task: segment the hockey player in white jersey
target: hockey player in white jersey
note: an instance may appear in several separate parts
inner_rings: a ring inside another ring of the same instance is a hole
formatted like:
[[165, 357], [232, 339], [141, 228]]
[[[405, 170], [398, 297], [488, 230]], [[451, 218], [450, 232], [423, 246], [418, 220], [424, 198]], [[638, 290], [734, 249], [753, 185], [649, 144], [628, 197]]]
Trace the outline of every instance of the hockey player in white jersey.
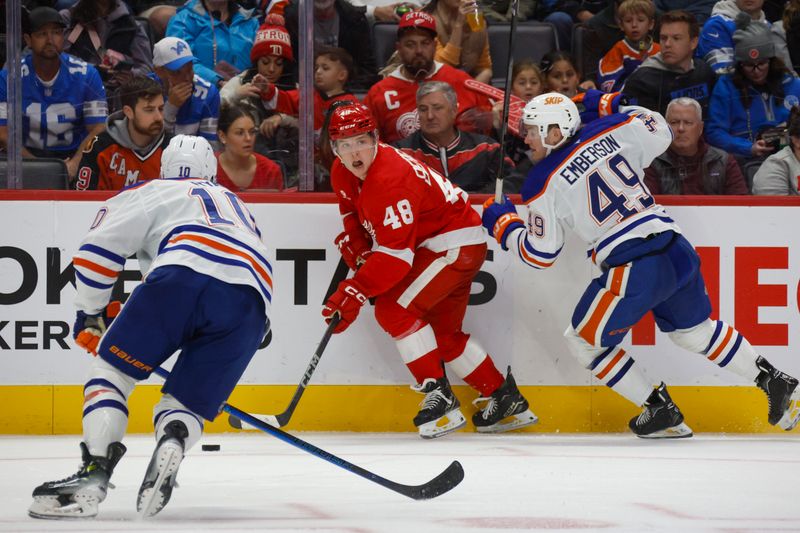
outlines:
[[524, 107], [521, 130], [536, 162], [521, 191], [526, 213], [520, 218], [510, 200], [496, 204], [492, 198], [484, 204], [483, 224], [506, 251], [510, 249], [526, 264], [539, 270], [552, 266], [563, 246], [565, 227], [573, 230], [590, 246], [589, 255], [603, 273], [590, 283], [576, 307], [565, 335], [576, 357], [603, 383], [644, 410], [628, 426], [637, 436], [653, 438], [691, 437], [692, 433], [663, 383], [653, 389], [627, 352], [618, 346], [632, 326], [651, 309], [659, 328], [668, 334], [673, 342], [753, 382], [767, 394], [769, 423], [790, 431], [800, 419], [800, 395], [798, 380], [781, 372], [757, 354], [747, 340], [728, 323], [710, 318], [711, 306], [699, 267], [700, 258], [663, 207], [656, 203], [643, 183], [643, 169], [670, 145], [673, 134], [662, 115], [637, 106], [617, 110], [620, 98], [589, 90], [581, 102], [586, 110], [580, 114], [575, 102], [554, 92], [536, 97]]
[[[94, 517], [106, 495], [114, 468], [127, 449], [122, 443], [128, 420], [127, 400], [137, 382], [146, 378], [175, 352], [181, 350], [163, 387], [163, 396], [154, 409], [156, 447], [139, 491], [136, 507], [142, 516], [153, 516], [168, 503], [183, 456], [200, 438], [204, 419], [213, 420], [230, 394], [269, 329], [268, 315], [272, 291], [272, 268], [253, 217], [234, 193], [214, 183], [217, 163], [208, 141], [200, 137], [177, 135], [162, 154], [161, 179], [142, 182], [121, 191], [102, 206], [74, 258], [78, 308], [73, 334], [78, 345], [95, 354], [84, 390], [82, 458], [83, 464], [77, 473], [65, 479], [42, 484], [34, 490], [29, 516], [49, 519]], [[112, 324], [109, 302], [114, 283], [127, 258], [135, 253], [144, 277]]]

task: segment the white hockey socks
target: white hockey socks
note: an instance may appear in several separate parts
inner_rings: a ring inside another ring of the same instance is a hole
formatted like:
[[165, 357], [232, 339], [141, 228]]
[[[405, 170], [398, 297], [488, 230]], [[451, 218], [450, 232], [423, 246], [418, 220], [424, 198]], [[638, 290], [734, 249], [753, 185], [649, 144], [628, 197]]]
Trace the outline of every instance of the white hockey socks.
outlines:
[[676, 330], [668, 334], [670, 338], [675, 344], [689, 351], [703, 355], [720, 367], [738, 374], [750, 382], [754, 382], [760, 371], [756, 364], [758, 355], [750, 344], [736, 329], [722, 321], [708, 319], [702, 323], [692, 328]]
[[122, 441], [127, 428], [128, 416], [127, 400], [135, 385], [137, 380], [126, 375], [97, 356], [93, 360], [88, 379], [84, 387], [83, 420], [83, 438], [91, 455], [103, 457], [107, 456], [109, 444]]
[[590, 370], [599, 381], [638, 406], [642, 406], [653, 391], [653, 387], [635, 364], [634, 359], [622, 348], [618, 346], [608, 347], [596, 347], [591, 345], [582, 338], [571, 325], [564, 334], [573, 353], [583, 366]]
[[164, 436], [164, 429], [171, 421], [180, 420], [184, 424], [188, 431], [188, 435], [184, 440], [184, 451], [191, 449], [199, 440], [202, 434], [203, 428], [203, 422], [201, 417], [191, 411], [175, 398], [169, 394], [165, 394], [154, 408], [154, 422], [156, 443]]

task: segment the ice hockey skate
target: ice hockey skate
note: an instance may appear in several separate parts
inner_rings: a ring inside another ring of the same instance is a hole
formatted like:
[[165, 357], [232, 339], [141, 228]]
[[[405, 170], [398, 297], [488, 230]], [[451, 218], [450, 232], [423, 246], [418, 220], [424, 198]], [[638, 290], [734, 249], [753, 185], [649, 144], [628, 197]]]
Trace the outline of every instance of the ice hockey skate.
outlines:
[[80, 443], [83, 464], [77, 473], [62, 480], [47, 482], [35, 488], [33, 492], [34, 501], [29, 510], [29, 515], [34, 518], [47, 519], [79, 519], [96, 517], [98, 511], [98, 506], [106, 497], [108, 488], [113, 486], [109, 481], [115, 466], [127, 450], [119, 441], [108, 445], [107, 457], [91, 456], [85, 443]]
[[159, 441], [153, 454], [138, 494], [137, 509], [141, 517], [151, 517], [161, 511], [169, 501], [173, 488], [177, 485], [176, 480], [177, 472], [184, 456], [184, 440], [188, 435], [188, 431], [183, 422], [176, 420], [169, 423], [165, 428], [165, 433]]
[[426, 395], [421, 404], [421, 408], [413, 421], [418, 430], [421, 437], [427, 439], [440, 437], [466, 426], [466, 420], [460, 409], [460, 403], [452, 391], [446, 377], [437, 379], [426, 378], [421, 385], [412, 385], [412, 390]]
[[756, 380], [757, 386], [764, 391], [767, 396], [769, 406], [768, 421], [771, 425], [777, 425], [787, 431], [792, 430], [800, 420], [800, 389], [798, 389], [798, 380], [776, 369], [764, 357], [757, 357], [756, 364], [761, 371]]
[[643, 412], [637, 417], [632, 418], [629, 423], [629, 427], [639, 438], [687, 438], [692, 436], [693, 432], [684, 422], [684, 417], [669, 395], [666, 386], [663, 382], [651, 394], [645, 402]]
[[479, 433], [500, 433], [534, 424], [539, 420], [530, 409], [528, 401], [522, 396], [517, 387], [509, 366], [504, 383], [488, 397], [480, 397], [473, 401], [474, 405], [486, 404], [484, 408], [473, 415], [472, 421]]

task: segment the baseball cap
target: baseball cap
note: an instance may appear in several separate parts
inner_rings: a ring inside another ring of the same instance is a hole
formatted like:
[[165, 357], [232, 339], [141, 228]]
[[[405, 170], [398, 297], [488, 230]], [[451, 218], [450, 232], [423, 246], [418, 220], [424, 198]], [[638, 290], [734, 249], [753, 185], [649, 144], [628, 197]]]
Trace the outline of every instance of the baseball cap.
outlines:
[[42, 6], [44, 7], [37, 7], [29, 12], [27, 18], [27, 23], [25, 26], [25, 33], [29, 34], [37, 31], [47, 24], [54, 23], [62, 27], [67, 27], [58, 11], [50, 7]]
[[157, 67], [164, 67], [172, 71], [178, 70], [187, 63], [195, 59], [189, 46], [184, 40], [176, 37], [165, 37], [156, 43], [154, 47], [153, 58], [153, 64]]
[[769, 26], [763, 22], [757, 21], [753, 21], [748, 15], [744, 14], [744, 17], [737, 17], [736, 21], [737, 29], [733, 35], [735, 58], [736, 62], [750, 62], [768, 59], [776, 56], [775, 47]]
[[436, 22], [432, 15], [426, 12], [420, 11], [410, 11], [402, 16], [398, 24], [397, 36], [399, 37], [406, 31], [410, 29], [423, 29], [431, 32], [436, 36]]

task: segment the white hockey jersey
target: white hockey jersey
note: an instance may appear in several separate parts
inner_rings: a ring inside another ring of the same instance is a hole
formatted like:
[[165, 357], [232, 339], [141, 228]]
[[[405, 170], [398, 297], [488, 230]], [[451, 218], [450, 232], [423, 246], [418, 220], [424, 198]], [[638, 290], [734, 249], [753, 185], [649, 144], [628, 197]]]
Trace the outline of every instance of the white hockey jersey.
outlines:
[[225, 188], [202, 179], [175, 178], [140, 182], [118, 193], [102, 206], [73, 260], [76, 276], [76, 308], [90, 314], [100, 313], [110, 301], [113, 285], [127, 258], [135, 253], [144, 277], [162, 265], [180, 265], [228, 283], [253, 286], [262, 295], [268, 316], [272, 294], [272, 269], [269, 255], [253, 217], [237, 196]]
[[632, 108], [628, 113], [618, 113], [589, 123], [565, 146], [552, 153], [532, 169], [521, 191], [523, 199], [527, 205], [527, 227], [514, 230], [507, 240], [509, 247], [515, 247], [522, 261], [535, 268], [546, 268], [554, 263], [564, 243], [564, 226], [571, 228], [590, 246], [589, 255], [596, 264], [601, 264], [612, 250], [623, 241], [669, 230], [680, 233], [679, 228], [650, 194], [644, 183], [643, 169], [649, 166], [652, 160], [666, 150], [672, 139], [672, 133], [665, 119], [659, 114], [643, 108]]

